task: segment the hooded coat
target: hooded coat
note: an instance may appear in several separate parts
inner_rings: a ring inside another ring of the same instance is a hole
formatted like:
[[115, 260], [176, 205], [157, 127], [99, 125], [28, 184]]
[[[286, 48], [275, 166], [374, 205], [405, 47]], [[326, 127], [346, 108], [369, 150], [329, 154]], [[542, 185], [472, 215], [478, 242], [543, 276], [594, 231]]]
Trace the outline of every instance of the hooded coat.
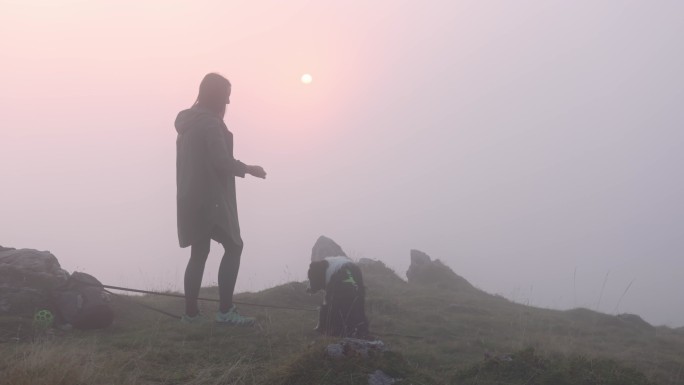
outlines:
[[195, 106], [179, 113], [175, 122], [177, 133], [177, 160], [176, 164], [177, 188], [177, 219], [178, 235], [180, 247], [186, 247], [201, 239], [211, 238], [225, 245], [227, 242], [242, 247], [236, 201], [235, 176], [245, 177], [246, 165], [233, 157], [233, 136], [221, 118], [206, 108]]

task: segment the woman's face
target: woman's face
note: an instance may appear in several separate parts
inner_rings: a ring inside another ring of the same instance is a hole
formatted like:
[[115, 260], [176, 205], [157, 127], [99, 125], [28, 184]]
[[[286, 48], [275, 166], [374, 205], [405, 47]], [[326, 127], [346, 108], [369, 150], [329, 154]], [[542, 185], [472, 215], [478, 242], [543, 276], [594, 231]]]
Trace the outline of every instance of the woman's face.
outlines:
[[228, 88], [226, 98], [226, 104], [230, 104], [231, 87], [232, 86], [228, 86]]

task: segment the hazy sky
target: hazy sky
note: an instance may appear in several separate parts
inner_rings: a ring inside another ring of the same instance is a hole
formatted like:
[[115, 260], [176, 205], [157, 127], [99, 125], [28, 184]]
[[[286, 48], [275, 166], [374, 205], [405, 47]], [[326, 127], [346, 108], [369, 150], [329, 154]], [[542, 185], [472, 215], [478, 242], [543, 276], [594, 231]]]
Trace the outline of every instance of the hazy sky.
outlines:
[[[305, 277], [312, 245], [321, 233], [335, 239], [351, 256], [381, 259], [404, 277], [412, 247], [442, 260], [480, 289], [523, 303], [561, 309], [581, 306], [609, 313], [635, 312], [654, 324], [684, 326], [684, 107], [684, 2], [678, 0], [392, 1], [189, 1], [0, 0], [0, 245], [52, 250], [65, 269], [89, 272], [108, 284], [180, 291], [189, 250], [177, 247], [175, 194], [175, 115], [194, 101], [199, 82], [206, 72], [219, 71], [234, 83], [226, 122], [235, 136], [235, 157], [267, 169], [268, 179], [238, 179], [238, 203], [245, 246], [237, 291], [256, 290]], [[222, 248], [214, 243], [203, 284], [214, 284]], [[305, 72], [314, 76], [310, 86], [299, 82]]]

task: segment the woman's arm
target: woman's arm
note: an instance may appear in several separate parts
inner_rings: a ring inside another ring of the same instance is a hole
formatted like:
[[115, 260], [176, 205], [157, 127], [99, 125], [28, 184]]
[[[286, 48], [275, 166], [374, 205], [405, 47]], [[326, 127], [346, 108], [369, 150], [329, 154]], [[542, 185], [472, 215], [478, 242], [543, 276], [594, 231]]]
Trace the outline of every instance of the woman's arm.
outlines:
[[226, 144], [222, 127], [218, 125], [212, 124], [207, 127], [206, 138], [210, 161], [211, 161], [215, 168], [232, 176], [244, 177], [248, 170], [248, 166], [238, 160], [234, 159], [230, 153]]
[[223, 127], [215, 125], [210, 125], [207, 130], [206, 140], [210, 158], [213, 165], [218, 169], [232, 176], [244, 177], [246, 173], [262, 179], [266, 178], [266, 173], [262, 167], [254, 165], [247, 165], [238, 160], [234, 159], [230, 153], [224, 139]]
[[263, 168], [261, 166], [253, 165], [247, 165], [246, 173], [247, 173], [253, 176], [263, 179], [265, 179], [266, 175], [267, 175]]

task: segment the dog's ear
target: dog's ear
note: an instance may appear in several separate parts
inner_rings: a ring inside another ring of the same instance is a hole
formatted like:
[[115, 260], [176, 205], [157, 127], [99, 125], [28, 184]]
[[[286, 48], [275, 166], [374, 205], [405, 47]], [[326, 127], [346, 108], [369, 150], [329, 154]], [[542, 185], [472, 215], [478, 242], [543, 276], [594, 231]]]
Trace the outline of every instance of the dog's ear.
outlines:
[[328, 261], [324, 260], [318, 261], [311, 262], [308, 272], [309, 286], [307, 292], [312, 293], [325, 289], [325, 283], [326, 271], [328, 267]]

